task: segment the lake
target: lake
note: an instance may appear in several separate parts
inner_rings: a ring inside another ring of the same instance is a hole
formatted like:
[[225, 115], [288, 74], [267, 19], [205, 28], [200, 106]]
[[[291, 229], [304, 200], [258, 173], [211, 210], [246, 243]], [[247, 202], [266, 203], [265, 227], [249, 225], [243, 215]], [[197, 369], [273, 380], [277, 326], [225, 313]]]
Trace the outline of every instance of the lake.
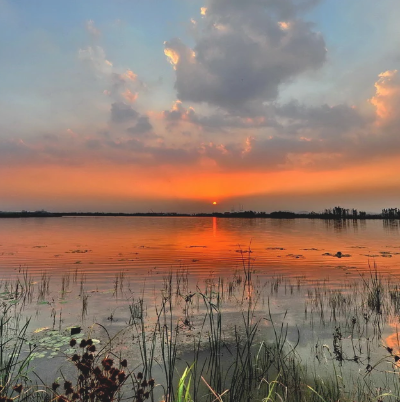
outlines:
[[[70, 217], [56, 218], [4, 219], [0, 221], [0, 243], [1, 271], [3, 278], [12, 276], [18, 267], [27, 267], [34, 276], [46, 271], [55, 278], [70, 270], [75, 270], [77, 266], [86, 273], [89, 281], [98, 284], [106, 282], [122, 269], [134, 280], [142, 280], [150, 271], [163, 272], [182, 266], [187, 267], [192, 275], [199, 279], [207, 278], [211, 272], [220, 277], [242, 265], [242, 255], [240, 251], [246, 252], [251, 249], [252, 264], [261, 275], [282, 274], [293, 276], [306, 276], [311, 279], [321, 279], [332, 278], [338, 281], [346, 275], [356, 275], [369, 269], [369, 265], [375, 261], [381, 271], [397, 274], [400, 267], [400, 243], [398, 222], [352, 220], [340, 221], [296, 219], [291, 220], [269, 219], [168, 218], [130, 217]], [[338, 251], [347, 256], [340, 258], [323, 254], [335, 255]]]
[[[98, 324], [106, 328], [111, 337], [123, 334], [112, 353], [125, 353], [137, 367], [144, 363], [137, 353], [143, 346], [140, 340], [145, 327], [147, 336], [151, 335], [164, 314], [168, 342], [176, 338], [172, 335], [176, 329], [177, 374], [195, 361], [213, 361], [213, 368], [223, 366], [211, 356], [224, 355], [210, 352], [213, 327], [214, 314], [221, 314], [221, 332], [215, 335], [228, 350], [239, 350], [238, 334], [257, 323], [253, 343], [262, 346], [279, 327], [288, 345], [295, 350], [302, 367], [312, 367], [310, 381], [317, 383], [316, 374], [330, 376], [334, 365], [349, 382], [356, 385], [374, 363], [382, 361], [393, 369], [390, 358], [385, 360], [386, 346], [391, 346], [396, 354], [399, 348], [397, 327], [400, 299], [397, 283], [400, 273], [399, 221], [362, 220], [254, 219], [155, 217], [69, 217], [63, 218], [0, 219], [0, 297], [4, 304], [12, 307], [14, 317], [31, 317], [27, 336], [38, 349], [35, 353], [35, 366], [42, 367], [45, 378], [50, 381], [53, 375], [66, 365], [65, 356], [73, 352], [65, 343], [70, 326], [80, 326], [85, 333], [97, 338], [102, 345], [106, 342], [105, 332]], [[379, 381], [381, 389], [394, 389], [382, 375], [385, 369], [370, 377], [371, 384]], [[155, 364], [153, 370], [164, 384], [177, 379], [169, 379], [165, 366]], [[211, 373], [212, 388], [229, 388], [229, 378], [215, 382], [216, 376]], [[203, 344], [195, 353], [191, 350], [192, 340], [203, 338]], [[165, 358], [161, 347], [155, 351], [157, 363]], [[265, 376], [280, 375], [276, 367], [265, 372]], [[133, 339], [136, 347], [127, 347], [127, 339]], [[225, 357], [225, 364], [230, 364], [235, 360]], [[245, 310], [250, 322], [243, 323]], [[165, 341], [161, 331], [156, 335]], [[159, 398], [168, 393], [159, 391]]]

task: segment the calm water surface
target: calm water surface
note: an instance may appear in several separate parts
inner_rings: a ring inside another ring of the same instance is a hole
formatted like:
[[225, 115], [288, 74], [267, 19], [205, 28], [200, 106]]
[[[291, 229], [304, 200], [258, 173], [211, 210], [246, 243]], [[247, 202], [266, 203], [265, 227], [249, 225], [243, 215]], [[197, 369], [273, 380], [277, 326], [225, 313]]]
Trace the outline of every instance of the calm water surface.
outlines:
[[[368, 270], [370, 265], [376, 263], [381, 271], [400, 275], [400, 243], [398, 222], [388, 223], [380, 221], [333, 221], [298, 219], [292, 220], [249, 219], [116, 217], [49, 218], [0, 219], [0, 271], [3, 278], [13, 275], [19, 267], [28, 267], [31, 274], [39, 274], [46, 271], [54, 278], [70, 270], [84, 271], [89, 282], [102, 283], [122, 270], [134, 280], [141, 280], [149, 275], [154, 276], [178, 267], [186, 267], [193, 276], [200, 280], [208, 277], [211, 273], [223, 276], [242, 266], [243, 255], [247, 259], [250, 246], [253, 267], [262, 275], [283, 274], [293, 276], [306, 276], [310, 279], [322, 279], [329, 278], [336, 280]], [[339, 251], [345, 256], [341, 258], [333, 256]]]

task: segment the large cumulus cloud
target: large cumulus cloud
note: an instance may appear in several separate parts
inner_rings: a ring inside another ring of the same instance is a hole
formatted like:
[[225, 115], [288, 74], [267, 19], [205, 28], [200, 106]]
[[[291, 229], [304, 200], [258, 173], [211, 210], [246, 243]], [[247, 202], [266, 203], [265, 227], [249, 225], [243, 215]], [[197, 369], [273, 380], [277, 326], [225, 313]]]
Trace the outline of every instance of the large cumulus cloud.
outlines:
[[204, 102], [231, 110], [244, 110], [249, 103], [276, 99], [281, 84], [289, 81], [303, 72], [318, 68], [324, 63], [326, 56], [326, 47], [322, 35], [316, 32], [311, 24], [301, 19], [299, 11], [314, 2], [286, 0], [251, 0], [244, 2], [240, 0], [209, 0], [207, 7], [203, 9], [204, 19], [204, 29], [196, 35], [193, 49], [177, 38], [165, 42], [165, 52], [176, 71], [175, 86], [179, 100], [194, 102]]

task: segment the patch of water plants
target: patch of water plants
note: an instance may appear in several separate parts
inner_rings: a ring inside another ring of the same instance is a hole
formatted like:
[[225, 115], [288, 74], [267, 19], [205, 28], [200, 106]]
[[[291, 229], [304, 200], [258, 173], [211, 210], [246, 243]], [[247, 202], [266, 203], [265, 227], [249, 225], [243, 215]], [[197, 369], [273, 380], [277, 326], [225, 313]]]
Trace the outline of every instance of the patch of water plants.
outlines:
[[[71, 347], [70, 345], [71, 339], [75, 339], [78, 345], [80, 344], [85, 337], [84, 333], [79, 331], [79, 335], [74, 337], [70, 334], [72, 329], [77, 327], [69, 327], [62, 331], [46, 328], [40, 328], [34, 331], [27, 344], [35, 348], [36, 352], [31, 354], [32, 359], [39, 358], [44, 358], [46, 357], [50, 359], [57, 356], [68, 356], [77, 353], [77, 347]], [[92, 339], [92, 344], [99, 344], [100, 340], [96, 339]]]

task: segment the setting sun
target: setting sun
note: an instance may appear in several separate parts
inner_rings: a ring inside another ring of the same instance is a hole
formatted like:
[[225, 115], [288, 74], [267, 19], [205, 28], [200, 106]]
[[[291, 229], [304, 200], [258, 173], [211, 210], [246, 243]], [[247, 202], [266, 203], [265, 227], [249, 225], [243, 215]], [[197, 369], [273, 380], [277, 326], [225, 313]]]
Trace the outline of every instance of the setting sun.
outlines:
[[215, 201], [214, 200], [213, 205], [217, 205], [217, 202]]

